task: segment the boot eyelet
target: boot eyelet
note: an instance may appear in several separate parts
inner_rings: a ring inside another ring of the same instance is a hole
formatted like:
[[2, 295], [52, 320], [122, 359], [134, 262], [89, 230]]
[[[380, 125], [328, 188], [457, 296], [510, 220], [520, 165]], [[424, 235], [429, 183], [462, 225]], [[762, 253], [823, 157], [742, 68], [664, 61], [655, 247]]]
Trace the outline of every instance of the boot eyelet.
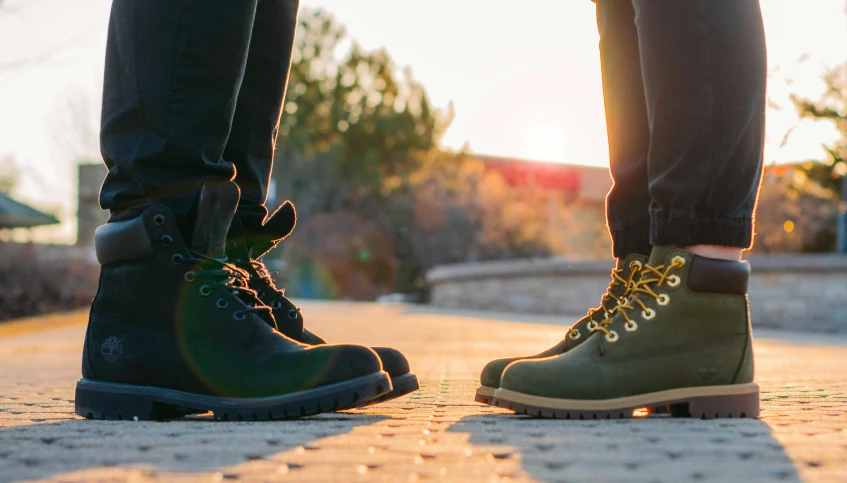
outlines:
[[172, 237], [168, 235], [163, 235], [160, 239], [162, 245], [166, 247], [171, 245], [173, 241]]
[[184, 279], [185, 281], [190, 283], [196, 280], [196, 272], [192, 271], [189, 271], [184, 274]]
[[639, 261], [633, 261], [630, 265], [630, 270], [632, 271], [641, 270], [643, 267], [642, 263]]
[[596, 330], [599, 324], [598, 324], [593, 320], [589, 320], [587, 327], [590, 331], [592, 331]]
[[684, 258], [680, 256], [674, 256], [672, 260], [672, 265], [680, 267], [684, 267], [686, 262]]
[[246, 318], [246, 314], [242, 310], [238, 310], [232, 313], [232, 315], [235, 320], [243, 320]]
[[212, 291], [212, 288], [208, 285], [204, 285], [200, 287], [199, 291], [201, 295], [205, 297], [206, 296], [210, 295]]
[[569, 338], [573, 340], [578, 340], [581, 336], [581, 334], [578, 329], [572, 329], [569, 334]]
[[610, 331], [610, 333], [605, 336], [606, 340], [613, 343], [617, 341], [619, 338], [618, 334], [614, 331]]
[[657, 302], [659, 305], [666, 306], [670, 301], [670, 297], [666, 294], [660, 294], [658, 298], [657, 297]]
[[625, 324], [625, 329], [629, 332], [633, 332], [637, 330], [638, 328], [638, 324], [633, 321], [627, 321]]
[[171, 258], [172, 258], [172, 262], [177, 265], [181, 264], [184, 261], [185, 257], [179, 253], [175, 253]]
[[257, 292], [257, 296], [260, 298], [264, 298], [266, 294], [264, 290], [260, 290], [258, 291]]
[[222, 309], [227, 307], [229, 304], [229, 302], [222, 298], [218, 298], [220, 299], [217, 299], [216, 304], [217, 307]]
[[655, 310], [649, 308], [641, 312], [641, 314], [643, 319], [646, 320], [650, 320], [654, 318], [656, 314]]
[[289, 309], [287, 313], [288, 318], [292, 320], [296, 320], [299, 316], [299, 314], [297, 310], [293, 309]]
[[160, 226], [164, 225], [165, 221], [165, 216], [161, 214], [157, 214], [153, 217], [153, 221], [156, 226]]
[[236, 242], [235, 242], [231, 240], [229, 241], [227, 241], [225, 245], [225, 250], [228, 251], [234, 251], [237, 246]]
[[671, 275], [667, 280], [667, 284], [672, 287], [674, 287], [678, 286], [681, 281], [680, 277], [676, 275]]
[[274, 310], [277, 310], [281, 308], [282, 306], [282, 304], [280, 300], [277, 300], [271, 304], [271, 308]]

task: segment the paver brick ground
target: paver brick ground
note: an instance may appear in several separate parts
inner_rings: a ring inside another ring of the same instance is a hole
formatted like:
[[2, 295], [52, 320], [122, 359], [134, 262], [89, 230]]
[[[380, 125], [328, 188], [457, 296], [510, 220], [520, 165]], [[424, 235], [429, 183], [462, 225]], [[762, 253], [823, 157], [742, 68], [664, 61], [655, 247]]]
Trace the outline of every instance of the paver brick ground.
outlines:
[[705, 421], [661, 416], [617, 421], [552, 421], [513, 415], [472, 401], [480, 369], [491, 358], [535, 352], [560, 339], [569, 320], [511, 315], [458, 313], [413, 306], [348, 303], [304, 303], [309, 326], [332, 341], [394, 346], [406, 353], [422, 382], [422, 390], [400, 399], [363, 409], [280, 422], [214, 422], [209, 415], [168, 422], [84, 421], [73, 414], [74, 383], [78, 380], [85, 311], [0, 326], [0, 481], [42, 480], [63, 481], [387, 481], [521, 482], [526, 481], [847, 481], [847, 337], [756, 331], [757, 380], [762, 388], [762, 419]]

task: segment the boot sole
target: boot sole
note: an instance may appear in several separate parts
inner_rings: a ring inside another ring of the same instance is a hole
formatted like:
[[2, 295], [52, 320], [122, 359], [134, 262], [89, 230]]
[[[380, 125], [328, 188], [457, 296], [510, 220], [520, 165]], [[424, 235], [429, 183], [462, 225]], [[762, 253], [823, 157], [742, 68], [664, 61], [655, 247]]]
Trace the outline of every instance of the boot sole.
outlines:
[[705, 419], [742, 417], [753, 418], [759, 416], [759, 386], [754, 383], [681, 388], [620, 398], [600, 400], [582, 400], [541, 397], [500, 388], [496, 390], [493, 402], [495, 406], [512, 410], [517, 413], [546, 418], [569, 419], [616, 419], [633, 417], [633, 410], [645, 407], [667, 407], [671, 417], [693, 417]]
[[477, 402], [488, 405], [493, 405], [493, 401], [494, 395], [498, 388], [481, 385], [477, 388], [474, 399]]
[[[493, 402], [494, 393], [498, 388], [486, 386], [481, 386], [477, 388], [474, 401], [488, 405], [495, 406]], [[667, 406], [660, 406], [656, 407], [646, 408], [649, 414], [665, 414], [669, 412]]]
[[75, 413], [87, 419], [114, 420], [157, 420], [179, 418], [187, 415], [212, 411], [216, 420], [263, 420], [290, 419], [357, 407], [369, 400], [391, 391], [392, 387], [387, 373], [382, 371], [376, 373], [313, 389], [277, 396], [253, 398], [231, 398], [192, 393], [155, 387], [104, 382], [83, 378], [76, 384]]
[[420, 388], [417, 376], [412, 372], [407, 373], [391, 378], [391, 383], [394, 389], [385, 394], [377, 396], [363, 405], [366, 406], [375, 404], [400, 397], [413, 392]]

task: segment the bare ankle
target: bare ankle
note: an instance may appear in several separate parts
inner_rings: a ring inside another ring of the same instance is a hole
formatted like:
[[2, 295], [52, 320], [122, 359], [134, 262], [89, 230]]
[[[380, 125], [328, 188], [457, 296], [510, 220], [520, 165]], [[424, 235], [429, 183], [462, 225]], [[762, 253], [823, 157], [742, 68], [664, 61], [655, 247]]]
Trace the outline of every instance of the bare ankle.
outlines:
[[693, 246], [683, 247], [687, 250], [697, 255], [709, 258], [730, 260], [735, 261], [741, 261], [742, 249], [737, 247], [722, 246], [714, 245], [695, 245]]

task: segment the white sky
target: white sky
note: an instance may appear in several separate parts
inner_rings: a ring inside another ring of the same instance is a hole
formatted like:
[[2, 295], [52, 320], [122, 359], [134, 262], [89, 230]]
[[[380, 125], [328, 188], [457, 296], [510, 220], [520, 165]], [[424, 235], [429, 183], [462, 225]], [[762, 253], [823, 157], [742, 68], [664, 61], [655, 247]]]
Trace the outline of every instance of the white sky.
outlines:
[[[497, 0], [431, 0], [422, 3], [403, 0], [301, 0], [301, 8], [323, 7], [348, 26], [349, 34], [366, 48], [386, 47], [398, 65], [412, 67], [415, 77], [425, 85], [435, 106], [455, 105], [456, 119], [445, 137], [445, 145], [457, 148], [467, 141], [474, 152], [535, 159], [607, 166], [607, 149], [593, 3], [588, 0], [525, 0], [519, 4]], [[99, 161], [96, 137], [109, 0], [9, 0], [0, 10], [0, 174], [17, 170], [20, 180], [17, 198], [60, 215], [64, 224], [35, 230], [37, 240], [72, 241], [75, 229], [76, 161], [80, 156]], [[823, 89], [819, 77], [825, 68], [847, 60], [847, 17], [844, 0], [762, 0], [769, 47], [770, 97], [775, 107], [769, 110], [766, 161], [785, 162], [824, 156], [820, 145], [833, 139], [833, 129], [804, 121], [782, 148], [779, 141], [798, 120], [787, 96], [791, 92], [816, 98]], [[56, 51], [55, 55], [34, 65], [11, 68], [6, 64]], [[68, 142], [69, 134], [88, 134], [88, 141]], [[3, 160], [6, 153], [15, 156], [15, 167]]]

